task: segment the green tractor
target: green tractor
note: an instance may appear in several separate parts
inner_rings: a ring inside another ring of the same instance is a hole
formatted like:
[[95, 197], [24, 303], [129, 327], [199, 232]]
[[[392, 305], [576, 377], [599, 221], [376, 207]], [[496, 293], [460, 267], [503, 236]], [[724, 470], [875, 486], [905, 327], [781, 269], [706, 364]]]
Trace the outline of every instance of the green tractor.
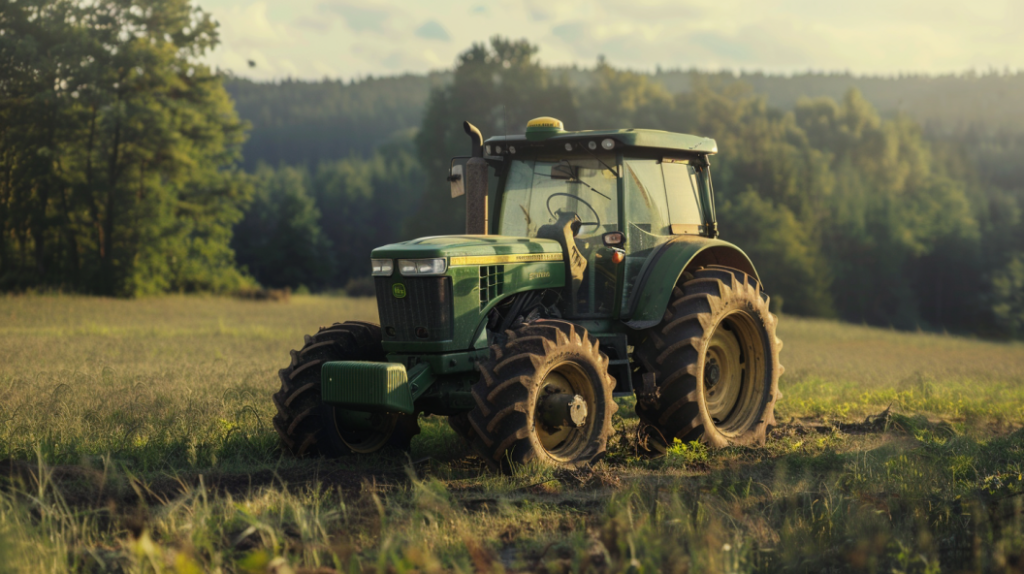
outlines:
[[[556, 118], [530, 120], [524, 134], [484, 138], [469, 122], [463, 125], [471, 140], [472, 156], [453, 159], [449, 177], [453, 197], [466, 196], [466, 235], [427, 237], [380, 247], [371, 254], [380, 324], [350, 321], [323, 327], [291, 355], [291, 364], [280, 371], [281, 390], [273, 396], [278, 412], [273, 421], [285, 449], [294, 455], [335, 457], [390, 447], [408, 448], [420, 414], [447, 416], [450, 424], [492, 468], [508, 470], [526, 462], [575, 469], [605, 454], [618, 396], [635, 395], [642, 445], [657, 453], [675, 440], [701, 440], [713, 447], [763, 444], [773, 421], [781, 372], [776, 322], [751, 260], [738, 247], [718, 239], [709, 157], [718, 151], [714, 139], [641, 129], [567, 132]], [[489, 181], [494, 176], [498, 187], [489, 198]]]

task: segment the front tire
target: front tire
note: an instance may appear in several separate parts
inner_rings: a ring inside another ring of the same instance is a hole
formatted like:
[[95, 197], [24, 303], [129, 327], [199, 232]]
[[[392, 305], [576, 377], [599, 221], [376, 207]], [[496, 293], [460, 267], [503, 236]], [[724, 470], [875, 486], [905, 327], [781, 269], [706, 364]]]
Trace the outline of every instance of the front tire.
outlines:
[[512, 472], [516, 466], [530, 463], [573, 469], [588, 465], [604, 454], [612, 429], [611, 418], [617, 407], [612, 394], [615, 384], [608, 372], [608, 359], [599, 349], [597, 340], [591, 338], [585, 329], [563, 321], [544, 320], [529, 324], [508, 332], [508, 341], [503, 345], [492, 345], [490, 359], [480, 365], [481, 378], [471, 389], [477, 406], [467, 414], [451, 418], [451, 425], [492, 468]]
[[[350, 321], [320, 328], [316, 335], [305, 337], [305, 343], [301, 351], [291, 350], [291, 364], [278, 372], [282, 388], [272, 396], [279, 413], [272, 420], [283, 448], [294, 456], [321, 456], [333, 458], [353, 454], [369, 454], [387, 447], [408, 450], [412, 437], [420, 431], [415, 416], [388, 413], [370, 414], [349, 411], [321, 402], [321, 368], [324, 363], [334, 361], [386, 361], [380, 327], [371, 323]], [[346, 424], [356, 418], [365, 419], [358, 429]]]
[[699, 440], [718, 448], [736, 445], [764, 445], [769, 427], [775, 426], [774, 405], [781, 396], [777, 382], [784, 369], [778, 361], [782, 343], [776, 336], [777, 317], [769, 312], [768, 298], [756, 279], [737, 269], [714, 265], [695, 270], [691, 279], [674, 289], [662, 323], [648, 332], [634, 353], [645, 371], [654, 375], [653, 388], [639, 388], [636, 411], [641, 420], [641, 436], [648, 450], [661, 452], [676, 439], [686, 442]]

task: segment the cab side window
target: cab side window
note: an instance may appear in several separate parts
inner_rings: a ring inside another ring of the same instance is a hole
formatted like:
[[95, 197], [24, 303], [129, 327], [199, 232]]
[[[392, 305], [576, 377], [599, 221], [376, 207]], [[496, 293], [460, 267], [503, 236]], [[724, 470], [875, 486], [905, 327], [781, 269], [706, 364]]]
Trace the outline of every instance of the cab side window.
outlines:
[[671, 233], [676, 234], [698, 234], [701, 230], [702, 221], [698, 177], [695, 168], [687, 163], [675, 162], [666, 159], [661, 165], [664, 177], [668, 201], [669, 217], [672, 226]]
[[700, 187], [700, 176], [695, 168], [686, 160], [666, 159], [629, 159], [625, 161], [625, 178], [624, 182], [627, 212], [625, 259], [623, 263], [625, 278], [622, 302], [622, 312], [628, 312], [640, 272], [648, 258], [656, 248], [676, 235], [699, 234], [704, 231]]
[[624, 312], [628, 307], [628, 302], [633, 293], [636, 281], [647, 258], [655, 248], [671, 238], [671, 227], [670, 212], [665, 190], [665, 184], [661, 162], [654, 159], [630, 159], [625, 162], [624, 179], [627, 219], [626, 230], [626, 257], [622, 264], [625, 277], [622, 304]]

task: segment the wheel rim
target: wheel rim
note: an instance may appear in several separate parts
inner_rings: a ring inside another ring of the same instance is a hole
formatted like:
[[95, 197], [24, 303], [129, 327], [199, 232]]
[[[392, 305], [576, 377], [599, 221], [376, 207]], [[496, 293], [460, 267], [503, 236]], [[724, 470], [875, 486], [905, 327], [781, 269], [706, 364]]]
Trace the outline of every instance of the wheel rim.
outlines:
[[752, 318], [747, 313], [740, 311], [727, 316], [717, 325], [706, 350], [701, 375], [702, 396], [708, 417], [719, 432], [728, 435], [738, 435], [747, 430], [758, 421], [762, 413], [765, 399], [766, 384], [765, 380], [767, 355], [763, 336]]
[[[588, 445], [587, 437], [591, 434], [597, 414], [595, 391], [584, 371], [574, 363], [564, 363], [549, 371], [539, 388], [535, 399], [533, 428], [537, 441], [548, 456], [558, 461], [567, 462], [576, 461]], [[553, 424], [555, 419], [562, 419], [560, 424]]]
[[344, 415], [352, 412], [344, 409], [334, 408], [335, 428], [343, 443], [354, 453], [365, 454], [376, 452], [385, 446], [394, 432], [398, 419], [398, 415], [392, 414], [374, 414], [370, 416], [369, 423], [365, 428], [349, 428], [341, 424], [339, 420], [344, 420]]

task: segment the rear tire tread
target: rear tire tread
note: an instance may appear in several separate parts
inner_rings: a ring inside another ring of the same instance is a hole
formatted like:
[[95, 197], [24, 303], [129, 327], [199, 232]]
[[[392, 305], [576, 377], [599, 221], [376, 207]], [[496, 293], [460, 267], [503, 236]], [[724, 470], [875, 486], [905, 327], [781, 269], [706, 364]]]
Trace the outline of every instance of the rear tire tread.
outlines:
[[[656, 401], [638, 400], [635, 411], [641, 420], [641, 436], [656, 441], [678, 439], [685, 442], [701, 439], [716, 447], [731, 445], [764, 445], [768, 429], [775, 424], [774, 403], [782, 396], [778, 389], [778, 379], [784, 369], [778, 361], [781, 342], [776, 335], [777, 318], [768, 311], [768, 298], [755, 278], [739, 270], [717, 265], [711, 265], [694, 271], [692, 277], [674, 288], [662, 323], [649, 330], [644, 340], [636, 346], [635, 357], [646, 371], [654, 373], [659, 395]], [[699, 363], [700, 352], [727, 308], [735, 308], [741, 304], [752, 314], [759, 317], [765, 331], [771, 372], [767, 380], [766, 402], [757, 423], [738, 436], [727, 439], [718, 432], [706, 432], [698, 403], [700, 390], [695, 374], [701, 371]]]

